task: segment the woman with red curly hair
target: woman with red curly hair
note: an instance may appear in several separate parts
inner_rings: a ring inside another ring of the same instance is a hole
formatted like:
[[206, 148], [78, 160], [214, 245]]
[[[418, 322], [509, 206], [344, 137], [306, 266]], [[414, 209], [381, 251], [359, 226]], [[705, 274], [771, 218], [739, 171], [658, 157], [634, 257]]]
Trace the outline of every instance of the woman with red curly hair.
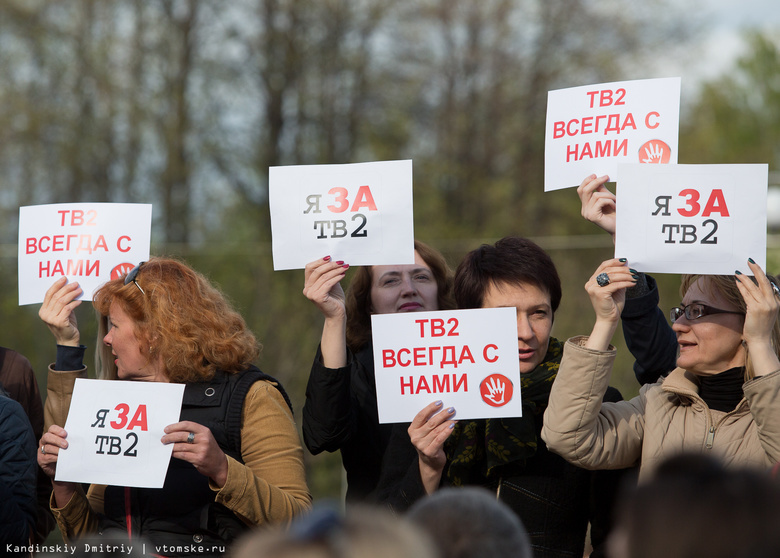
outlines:
[[153, 545], [186, 548], [194, 543], [209, 548], [223, 548], [248, 526], [289, 521], [293, 516], [310, 508], [311, 498], [306, 485], [302, 449], [287, 396], [280, 384], [251, 364], [259, 353], [259, 344], [239, 313], [235, 311], [220, 291], [190, 267], [175, 259], [151, 258], [120, 278], [107, 282], [94, 293], [93, 304], [100, 317], [102, 345], [96, 358], [102, 379], [185, 383], [181, 422], [167, 426], [161, 442], [173, 445], [173, 455], [162, 490], [91, 485], [86, 495], [77, 483], [54, 481], [58, 452], [68, 446], [63, 426], [75, 377], [87, 377], [74, 310], [80, 303], [81, 287], [62, 278], [48, 290], [39, 314], [55, 336], [58, 347], [56, 364], [50, 366], [46, 407], [48, 430], [40, 440], [38, 463], [53, 480], [52, 509], [66, 541], [97, 532], [104, 536], [142, 537]]

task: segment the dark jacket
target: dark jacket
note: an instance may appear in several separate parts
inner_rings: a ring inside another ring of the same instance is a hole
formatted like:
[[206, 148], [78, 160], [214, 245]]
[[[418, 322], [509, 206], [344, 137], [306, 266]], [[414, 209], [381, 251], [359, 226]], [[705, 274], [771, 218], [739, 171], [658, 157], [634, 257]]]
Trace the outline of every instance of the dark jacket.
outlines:
[[[215, 502], [215, 493], [209, 486], [209, 479], [198, 472], [192, 464], [172, 457], [163, 488], [157, 489], [108, 486], [105, 491], [104, 512], [100, 521], [101, 536], [118, 538], [131, 532], [141, 536], [152, 544], [192, 549], [191, 552], [163, 552], [167, 556], [183, 556], [192, 554], [200, 556], [221, 555], [228, 544], [239, 536], [248, 527], [225, 506]], [[238, 374], [226, 374], [219, 372], [210, 382], [186, 384], [180, 420], [196, 422], [208, 426], [221, 449], [228, 455], [241, 462], [240, 431], [241, 412], [246, 394], [254, 381], [271, 378], [254, 368]], [[129, 502], [131, 513], [131, 527], [129, 531], [126, 522], [126, 506]], [[206, 550], [195, 550], [196, 546], [203, 546]], [[276, 386], [287, 399], [281, 386]]]
[[346, 499], [347, 503], [364, 502], [375, 489], [379, 480], [382, 461], [390, 439], [393, 424], [379, 424], [372, 348], [370, 344], [354, 354], [348, 351], [348, 365], [338, 370], [323, 367], [321, 353], [318, 349], [307, 384], [302, 423], [303, 440], [310, 452], [315, 455], [323, 451], [333, 452], [340, 450], [348, 484]]
[[[591, 472], [572, 465], [559, 456], [547, 450], [540, 436], [543, 418], [539, 415], [536, 422], [538, 443], [536, 454], [523, 465], [510, 464], [483, 486], [494, 493], [517, 513], [527, 530], [535, 558], [582, 557], [588, 523], [592, 524], [592, 541], [596, 550], [592, 556], [603, 556], [603, 546], [611, 524], [613, 507], [624, 477], [636, 474], [631, 470]], [[417, 453], [409, 438], [406, 424], [396, 424], [386, 453], [382, 477], [374, 496], [375, 500], [389, 507], [397, 513], [403, 513], [415, 502], [426, 495], [419, 472]], [[617, 389], [610, 388], [604, 399], [617, 401], [623, 399]]]
[[29, 421], [21, 405], [0, 391], [0, 542], [4, 549], [6, 544], [28, 545], [36, 522], [36, 476], [38, 467], [36, 458], [37, 444]]
[[676, 335], [667, 321], [666, 314], [658, 307], [659, 297], [656, 281], [649, 275], [644, 275], [647, 282], [647, 292], [637, 297], [630, 297], [630, 291], [627, 295], [626, 302], [621, 317], [622, 328], [626, 345], [635, 360], [633, 368], [638, 382], [642, 385], [654, 383], [662, 376], [667, 374], [676, 367], [678, 347]]
[[[28, 359], [19, 353], [10, 349], [0, 347], [0, 383], [7, 392], [8, 396], [20, 403], [31, 424], [36, 444], [43, 434], [44, 417], [42, 400], [37, 381], [32, 367]], [[52, 490], [51, 479], [37, 466], [37, 498], [38, 504], [36, 514], [35, 542], [41, 543], [54, 528], [55, 524], [54, 518], [49, 508], [49, 500]]]

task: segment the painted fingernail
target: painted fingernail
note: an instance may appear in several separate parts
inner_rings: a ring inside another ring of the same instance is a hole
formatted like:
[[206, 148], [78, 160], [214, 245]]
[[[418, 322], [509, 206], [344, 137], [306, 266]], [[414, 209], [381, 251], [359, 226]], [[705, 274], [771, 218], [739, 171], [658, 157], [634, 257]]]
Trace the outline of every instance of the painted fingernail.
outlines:
[[632, 273], [632, 275], [637, 275], [640, 273], [635, 270], [636, 269], [630, 268], [629, 269], [630, 273]]
[[455, 413], [455, 411], [454, 407], [451, 407], [446, 411], [451, 414]]
[[752, 258], [748, 258], [748, 262], [754, 264], [756, 263]]
[[330, 261], [331, 257], [332, 256], [325, 256], [323, 259], [323, 261]]
[[344, 261], [340, 260], [335, 262], [339, 265], [343, 265], [344, 263]]
[[742, 273], [738, 270], [736, 270], [735, 273], [737, 275], [742, 275]]
[[349, 268], [349, 264], [346, 264], [346, 263], [341, 266], [346, 269]]
[[437, 406], [440, 406], [444, 403], [440, 400], [439, 400], [435, 402], [436, 407]]
[[619, 261], [623, 263], [627, 262], [627, 259], [625, 258], [619, 258]]
[[639, 277], [638, 275], [634, 274], [632, 274], [632, 278], [634, 281], [638, 281]]

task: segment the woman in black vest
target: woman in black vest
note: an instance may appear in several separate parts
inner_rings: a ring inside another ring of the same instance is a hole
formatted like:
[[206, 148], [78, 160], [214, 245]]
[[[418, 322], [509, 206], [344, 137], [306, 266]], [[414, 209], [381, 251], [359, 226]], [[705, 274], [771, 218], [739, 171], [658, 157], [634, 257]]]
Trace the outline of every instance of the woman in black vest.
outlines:
[[[97, 532], [104, 536], [140, 537], [152, 546], [152, 553], [165, 555], [218, 554], [247, 526], [290, 521], [293, 516], [310, 508], [311, 500], [305, 480], [302, 450], [286, 394], [277, 382], [252, 365], [260, 347], [241, 317], [204, 277], [178, 260], [153, 258], [119, 278], [109, 281], [94, 293], [93, 303], [101, 318], [103, 348], [101, 376], [108, 379], [185, 383], [181, 421], [166, 427], [162, 442], [174, 448], [163, 489], [91, 486], [86, 495], [79, 484], [53, 481], [52, 509], [66, 541]], [[50, 367], [46, 410], [48, 429], [39, 442], [38, 463], [54, 479], [58, 453], [69, 446], [63, 426], [75, 377], [87, 377], [74, 311], [79, 304], [80, 287], [61, 278], [48, 291], [39, 314], [54, 334], [58, 344], [57, 363]]]

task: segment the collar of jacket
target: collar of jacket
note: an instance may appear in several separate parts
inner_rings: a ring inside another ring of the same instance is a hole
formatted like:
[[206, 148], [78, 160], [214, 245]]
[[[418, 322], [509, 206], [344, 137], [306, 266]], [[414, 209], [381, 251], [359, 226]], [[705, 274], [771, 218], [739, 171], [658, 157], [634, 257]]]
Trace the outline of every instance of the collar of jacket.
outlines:
[[[672, 393], [680, 397], [683, 405], [691, 405], [698, 404], [708, 409], [709, 408], [699, 394], [699, 382], [697, 376], [691, 372], [680, 368], [676, 368], [670, 372], [662, 382], [661, 387], [666, 392]], [[744, 396], [739, 404], [729, 414], [736, 412], [743, 408], [748, 403]]]

